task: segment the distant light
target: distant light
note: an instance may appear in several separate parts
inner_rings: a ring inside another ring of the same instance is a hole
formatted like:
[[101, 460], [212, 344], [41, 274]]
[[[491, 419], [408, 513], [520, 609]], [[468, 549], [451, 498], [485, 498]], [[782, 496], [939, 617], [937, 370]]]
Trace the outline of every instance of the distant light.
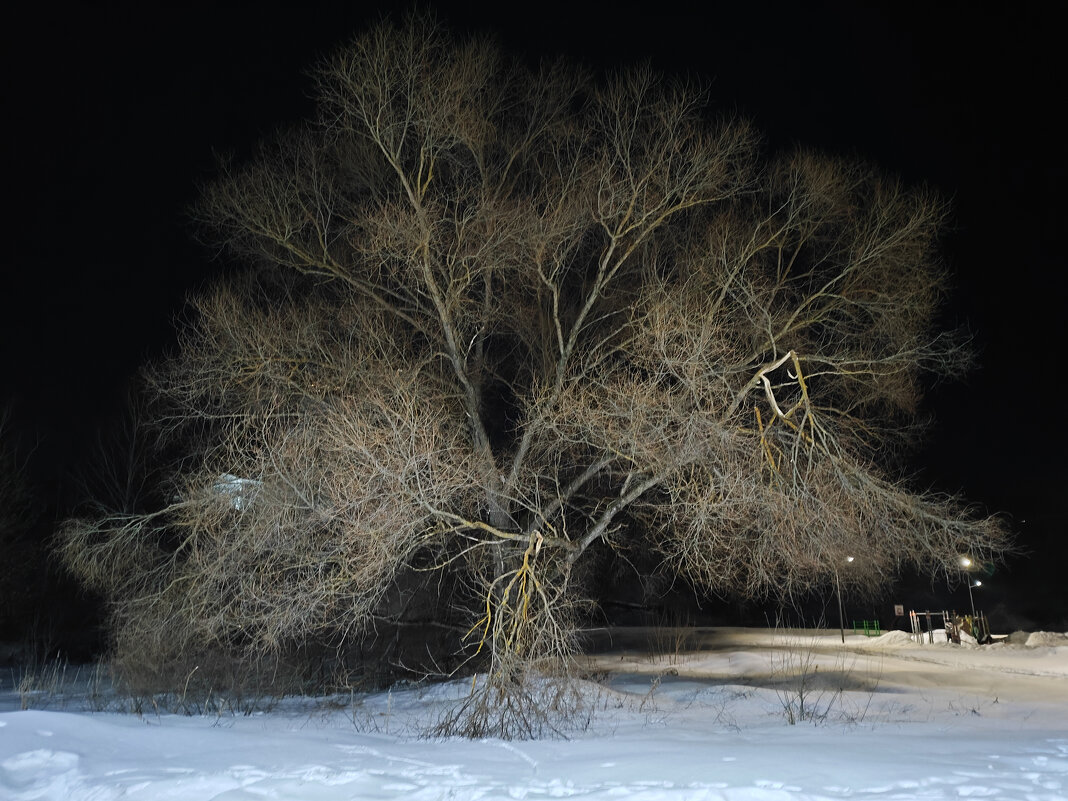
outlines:
[[971, 566], [972, 562], [969, 558], [965, 557], [960, 557], [960, 564], [966, 568]]
[[846, 560], [848, 564], [854, 561], [854, 557], [852, 556], [847, 556]]
[[976, 587], [981, 587], [982, 585], [982, 581], [978, 580], [977, 579], [974, 585]]

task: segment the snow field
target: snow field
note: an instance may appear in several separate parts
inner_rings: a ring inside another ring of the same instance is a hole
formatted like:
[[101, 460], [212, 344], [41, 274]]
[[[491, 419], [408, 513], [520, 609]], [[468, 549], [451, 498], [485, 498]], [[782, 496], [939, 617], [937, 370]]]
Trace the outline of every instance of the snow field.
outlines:
[[[0, 799], [94, 801], [117, 799], [238, 799], [473, 801], [558, 798], [653, 801], [739, 801], [988, 798], [1048, 801], [1068, 799], [1068, 639], [1055, 635], [1038, 646], [920, 646], [889, 635], [876, 639], [789, 635], [751, 630], [722, 630], [698, 651], [656, 656], [616, 649], [591, 658], [591, 668], [612, 671], [604, 684], [584, 687], [598, 713], [569, 739], [517, 742], [419, 739], [415, 732], [470, 685], [465, 682], [377, 694], [349, 704], [322, 705], [295, 698], [266, 714], [189, 717], [37, 710], [0, 712]], [[821, 720], [787, 724], [782, 701], [797, 690], [782, 669], [806, 657], [814, 689], [829, 703]], [[9, 692], [0, 699], [9, 710], [19, 699]], [[855, 689], [835, 690], [845, 674]]]

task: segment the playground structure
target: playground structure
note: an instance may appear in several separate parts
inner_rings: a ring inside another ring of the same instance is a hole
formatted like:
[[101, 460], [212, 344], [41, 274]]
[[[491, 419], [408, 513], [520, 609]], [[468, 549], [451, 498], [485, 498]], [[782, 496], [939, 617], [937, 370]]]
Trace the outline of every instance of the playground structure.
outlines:
[[878, 636], [882, 635], [881, 623], [877, 620], [853, 620], [853, 634], [862, 634], [869, 637]]
[[[980, 644], [985, 644], [991, 641], [989, 624], [983, 612], [978, 610], [974, 615], [960, 615], [953, 611], [919, 611], [911, 610], [909, 614], [911, 626], [911, 637], [919, 644], [935, 642], [934, 633], [933, 618], [941, 618], [946, 637], [949, 641], [959, 644], [961, 640], [961, 634], [965, 633], [972, 637]], [[926, 628], [922, 625], [926, 621]]]

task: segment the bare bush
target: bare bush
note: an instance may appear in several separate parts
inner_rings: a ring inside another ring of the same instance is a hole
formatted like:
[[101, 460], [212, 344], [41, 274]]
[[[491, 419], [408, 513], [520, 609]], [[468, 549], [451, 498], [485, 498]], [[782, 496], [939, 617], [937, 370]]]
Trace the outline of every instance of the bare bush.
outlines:
[[[375, 632], [431, 623], [451, 632], [459, 661], [486, 674], [485, 699], [471, 709], [540, 703], [529, 676], [567, 673], [577, 605], [584, 600], [583, 566], [598, 554], [653, 557], [706, 592], [790, 593], [830, 583], [845, 553], [866, 555], [850, 582], [884, 580], [902, 566], [955, 570], [959, 553], [995, 558], [1007, 543], [997, 521], [974, 516], [958, 500], [917, 491], [900, 480], [898, 457], [911, 436], [923, 377], [956, 374], [968, 361], [958, 339], [932, 328], [945, 280], [933, 253], [945, 209], [934, 197], [861, 165], [802, 151], [765, 159], [745, 120], [709, 121], [702, 91], [638, 68], [598, 79], [561, 62], [529, 71], [481, 39], [457, 41], [418, 15], [401, 25], [379, 24], [315, 71], [319, 108], [312, 123], [263, 143], [249, 164], [226, 167], [196, 207], [206, 235], [252, 269], [197, 299], [177, 357], [151, 371], [159, 430], [186, 449], [169, 480], [171, 503], [151, 514], [91, 516], [68, 524], [61, 551], [69, 567], [112, 599], [118, 653], [162, 664], [216, 651], [261, 663], [315, 642], [342, 650]], [[499, 725], [461, 714], [446, 730], [520, 737], [532, 730], [519, 710]], [[437, 649], [426, 662], [446, 673], [459, 665]]]

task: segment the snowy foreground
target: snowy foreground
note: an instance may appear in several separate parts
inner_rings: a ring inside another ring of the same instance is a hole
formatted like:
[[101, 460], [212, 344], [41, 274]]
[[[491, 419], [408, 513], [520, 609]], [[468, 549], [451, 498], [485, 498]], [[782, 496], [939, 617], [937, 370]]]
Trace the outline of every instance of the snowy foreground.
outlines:
[[[433, 720], [467, 684], [408, 689], [361, 699], [336, 699], [333, 704], [289, 701], [264, 714], [193, 716], [83, 712], [71, 701], [42, 710], [17, 711], [22, 700], [10, 690], [1, 697], [0, 738], [0, 799], [139, 799], [458, 800], [570, 798], [657, 801], [819, 799], [1068, 798], [1068, 636], [1032, 635], [1028, 643], [985, 646], [917, 645], [897, 631], [873, 639], [849, 635], [842, 646], [837, 632], [785, 633], [750, 629], [707, 629], [689, 641], [696, 649], [677, 652], [669, 637], [656, 643], [659, 656], [634, 648], [618, 635], [606, 651], [591, 659], [591, 669], [609, 677], [586, 688], [598, 709], [590, 724], [561, 739], [530, 742], [420, 740], [412, 730], [419, 720]], [[800, 691], [817, 719], [797, 722]]]

